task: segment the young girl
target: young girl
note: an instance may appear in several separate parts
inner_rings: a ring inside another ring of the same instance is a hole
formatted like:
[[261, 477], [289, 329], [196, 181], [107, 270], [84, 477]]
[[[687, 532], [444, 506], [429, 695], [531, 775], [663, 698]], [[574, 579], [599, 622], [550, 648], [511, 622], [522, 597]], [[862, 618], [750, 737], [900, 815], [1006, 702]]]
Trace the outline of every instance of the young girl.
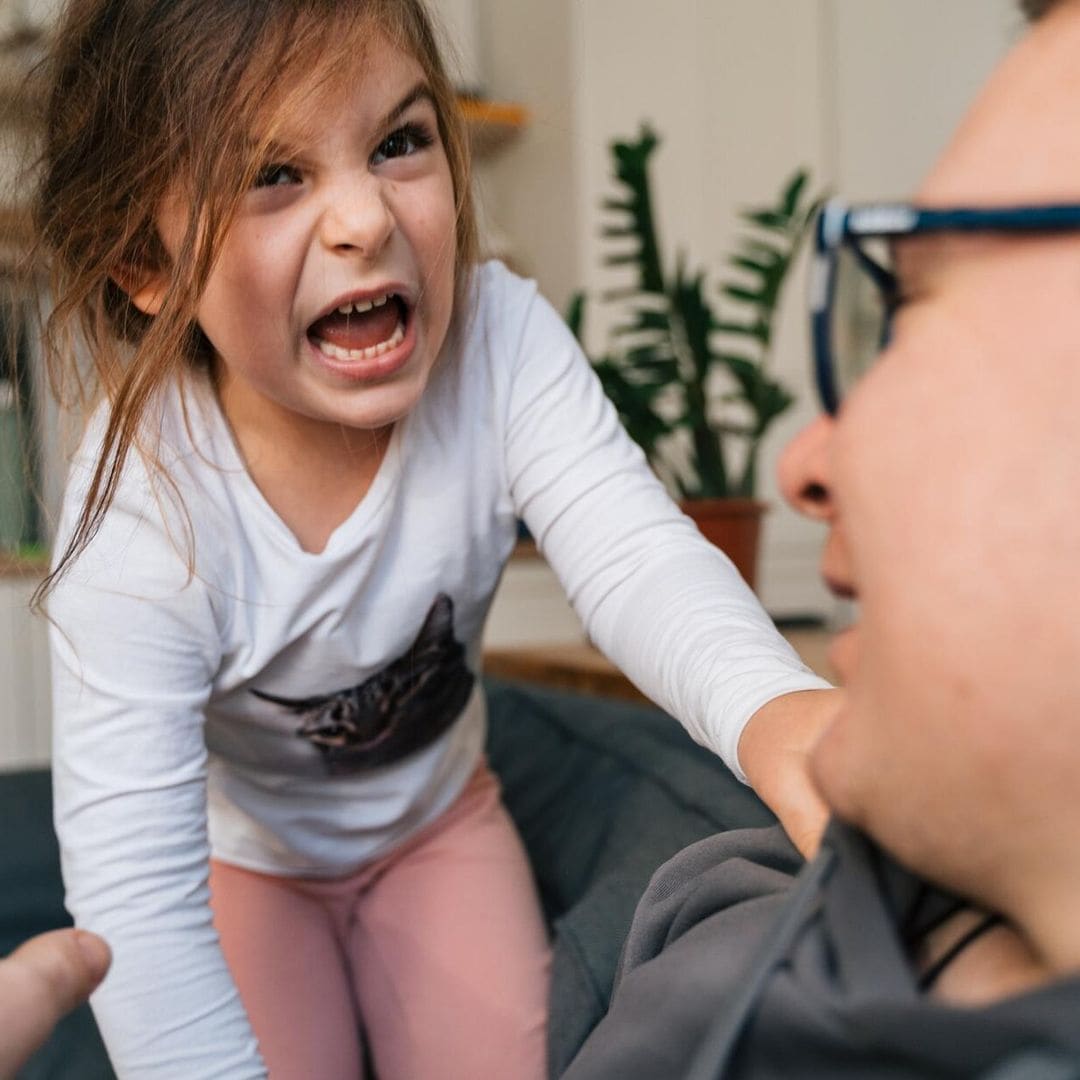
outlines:
[[[528, 867], [482, 755], [485, 704], [477, 679], [484, 619], [522, 515], [568, 591], [591, 636], [655, 698], [732, 764], [748, 716], [771, 769], [777, 697], [823, 686], [798, 663], [728, 563], [673, 506], [621, 429], [587, 363], [552, 308], [500, 265], [477, 266], [466, 152], [453, 96], [420, 0], [72, 0], [58, 38], [38, 220], [55, 279], [46, 348], [55, 367], [90, 376], [101, 394], [70, 476], [48, 606], [53, 622], [56, 810], [70, 910], [111, 944], [115, 963], [93, 1006], [120, 1076], [334, 1078], [362, 1075], [361, 1031], [380, 1080], [543, 1076], [548, 946]], [[798, 727], [815, 727], [827, 694], [785, 696]]]

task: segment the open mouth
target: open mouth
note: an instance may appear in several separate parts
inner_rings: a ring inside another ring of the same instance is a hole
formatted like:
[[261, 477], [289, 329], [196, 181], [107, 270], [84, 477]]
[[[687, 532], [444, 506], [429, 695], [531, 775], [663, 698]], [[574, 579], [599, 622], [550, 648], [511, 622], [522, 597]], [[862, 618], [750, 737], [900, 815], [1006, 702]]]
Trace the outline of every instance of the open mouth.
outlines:
[[319, 318], [308, 328], [307, 335], [312, 344], [328, 357], [340, 361], [355, 361], [372, 360], [396, 348], [404, 340], [409, 313], [406, 301], [399, 294], [389, 293], [345, 303], [333, 311]]

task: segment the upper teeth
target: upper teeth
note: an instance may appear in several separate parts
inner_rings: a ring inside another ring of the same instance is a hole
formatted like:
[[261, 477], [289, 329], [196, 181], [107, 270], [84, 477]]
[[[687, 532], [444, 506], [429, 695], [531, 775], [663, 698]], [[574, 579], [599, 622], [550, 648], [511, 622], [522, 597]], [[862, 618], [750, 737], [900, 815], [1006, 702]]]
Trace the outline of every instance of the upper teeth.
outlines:
[[385, 305], [390, 298], [390, 294], [385, 294], [380, 296], [371, 298], [366, 300], [359, 300], [347, 303], [342, 305], [337, 308], [338, 313], [344, 315], [348, 315], [352, 313], [364, 313], [378, 307]]

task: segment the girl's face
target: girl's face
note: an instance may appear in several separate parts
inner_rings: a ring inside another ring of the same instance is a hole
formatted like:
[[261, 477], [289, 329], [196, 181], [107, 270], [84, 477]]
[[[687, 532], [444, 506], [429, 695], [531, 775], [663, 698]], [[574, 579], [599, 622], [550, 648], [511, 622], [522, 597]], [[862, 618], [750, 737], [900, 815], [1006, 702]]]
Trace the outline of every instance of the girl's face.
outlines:
[[[248, 432], [266, 441], [297, 426], [381, 432], [410, 411], [421, 395], [447, 334], [454, 299], [455, 195], [447, 158], [439, 138], [436, 110], [420, 64], [384, 39], [375, 39], [354, 78], [340, 80], [307, 96], [301, 114], [288, 118], [253, 187], [244, 195], [198, 308], [198, 323], [217, 353], [222, 402], [239, 438]], [[166, 252], [177, 257], [190, 209], [176, 197], [163, 206], [157, 221]], [[151, 282], [132, 299], [151, 314], [160, 306], [161, 282]]]

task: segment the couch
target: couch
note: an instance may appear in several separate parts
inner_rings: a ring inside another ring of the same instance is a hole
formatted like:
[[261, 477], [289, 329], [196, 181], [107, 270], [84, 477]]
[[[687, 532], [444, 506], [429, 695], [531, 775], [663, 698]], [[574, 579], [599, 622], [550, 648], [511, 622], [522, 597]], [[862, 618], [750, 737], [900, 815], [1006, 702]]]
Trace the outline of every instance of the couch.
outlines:
[[[554, 955], [549, 1043], [551, 1076], [557, 1078], [606, 1009], [623, 940], [637, 901], [654, 870], [679, 849], [711, 833], [728, 828], [768, 824], [770, 813], [712, 754], [695, 745], [676, 722], [656, 709], [489, 679], [489, 758], [502, 783], [505, 801], [520, 830], [533, 865], [544, 910], [552, 932]], [[56, 841], [51, 824], [51, 785], [47, 770], [0, 773], [0, 956], [32, 934], [71, 923], [63, 905]], [[20, 1075], [20, 1080], [107, 1080], [113, 1076], [89, 1009], [85, 1006], [68, 1017]]]

